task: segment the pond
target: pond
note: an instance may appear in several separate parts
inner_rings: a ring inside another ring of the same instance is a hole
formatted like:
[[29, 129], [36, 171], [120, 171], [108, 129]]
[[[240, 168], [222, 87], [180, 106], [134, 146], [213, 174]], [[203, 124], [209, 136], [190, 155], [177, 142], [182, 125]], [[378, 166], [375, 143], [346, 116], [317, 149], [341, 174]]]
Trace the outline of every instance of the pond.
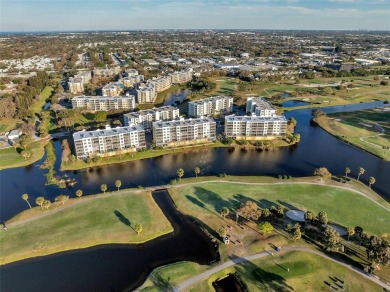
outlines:
[[184, 101], [187, 95], [191, 93], [191, 91], [186, 89], [177, 89], [169, 94], [166, 98], [164, 102], [164, 106], [168, 106], [171, 105], [176, 106]]
[[310, 105], [310, 103], [308, 102], [306, 102], [298, 100], [288, 100], [290, 101], [285, 101], [280, 104], [284, 107], [292, 107], [301, 106]]

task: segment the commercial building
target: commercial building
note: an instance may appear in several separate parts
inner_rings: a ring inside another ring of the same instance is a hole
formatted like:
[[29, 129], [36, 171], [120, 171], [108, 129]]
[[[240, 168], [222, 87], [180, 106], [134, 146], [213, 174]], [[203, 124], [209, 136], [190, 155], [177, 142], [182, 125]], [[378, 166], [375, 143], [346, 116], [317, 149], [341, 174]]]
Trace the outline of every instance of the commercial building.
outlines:
[[76, 153], [77, 159], [84, 159], [95, 155], [102, 156], [108, 156], [132, 152], [146, 147], [145, 136], [145, 132], [141, 126], [116, 127], [112, 129], [107, 125], [105, 130], [86, 131], [80, 131], [73, 134], [74, 145]]
[[183, 71], [177, 72], [170, 74], [172, 84], [181, 84], [186, 83], [192, 80], [193, 72], [191, 68], [190, 69]]
[[250, 97], [247, 99], [246, 108], [246, 112], [249, 113], [253, 114], [260, 117], [271, 117], [276, 116], [276, 109], [275, 109], [264, 99], [260, 97]]
[[164, 76], [156, 78], [155, 78], [149, 81], [154, 87], [157, 93], [168, 89], [171, 87], [172, 83], [171, 77], [169, 76]]
[[215, 96], [217, 97], [212, 97], [195, 101], [188, 102], [188, 112], [189, 116], [196, 117], [206, 116], [210, 115], [225, 114], [233, 112], [233, 97], [227, 96]]
[[148, 83], [141, 83], [135, 91], [135, 94], [137, 98], [137, 102], [140, 104], [154, 103], [157, 97], [157, 93], [154, 86], [152, 84]]
[[224, 131], [225, 137], [229, 137], [237, 139], [255, 140], [268, 139], [272, 139], [278, 137], [285, 137], [287, 128], [287, 119], [283, 116], [264, 117], [256, 116], [240, 116], [230, 115], [225, 117], [225, 126]]
[[156, 146], [169, 146], [167, 147], [175, 146], [205, 143], [216, 140], [216, 122], [211, 118], [199, 118], [197, 119], [189, 119], [174, 121], [161, 121], [153, 123], [153, 140]]
[[132, 110], [136, 107], [135, 96], [131, 95], [126, 96], [117, 96], [113, 97], [105, 96], [79, 96], [72, 99], [72, 107], [75, 108], [94, 111], [98, 111], [121, 110]]
[[127, 126], [134, 124], [135, 125], [141, 125], [145, 129], [152, 129], [153, 125], [153, 122], [160, 121], [169, 121], [174, 120], [179, 118], [179, 109], [172, 106], [162, 106], [164, 107], [150, 109], [146, 110], [142, 110], [137, 112], [133, 112], [123, 115], [124, 121], [124, 125]]
[[113, 97], [121, 95], [124, 91], [124, 84], [120, 83], [109, 83], [102, 88], [102, 95], [105, 96], [109, 96]]

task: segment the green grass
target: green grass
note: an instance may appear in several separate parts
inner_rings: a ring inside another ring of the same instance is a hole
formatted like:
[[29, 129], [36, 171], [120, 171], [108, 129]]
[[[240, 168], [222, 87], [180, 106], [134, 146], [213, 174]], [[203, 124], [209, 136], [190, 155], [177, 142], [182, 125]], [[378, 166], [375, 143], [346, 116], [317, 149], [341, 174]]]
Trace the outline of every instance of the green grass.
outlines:
[[5, 133], [6, 132], [10, 131], [14, 129], [16, 129], [17, 123], [21, 122], [20, 121], [19, 119], [0, 119], [0, 133], [3, 132]]
[[319, 256], [299, 251], [294, 251], [286, 253], [278, 254], [273, 257], [269, 257], [251, 262], [245, 262], [225, 269], [197, 283], [186, 291], [213, 291], [212, 283], [218, 278], [223, 278], [229, 273], [236, 272], [240, 275], [243, 281], [247, 284], [249, 291], [331, 291], [331, 289], [325, 282], [332, 284], [334, 283], [332, 279], [336, 277], [344, 282], [345, 291], [383, 291], [383, 288], [376, 284], [369, 281], [358, 274], [338, 264]]
[[[382, 146], [390, 146], [390, 111], [376, 110], [364, 110], [362, 111], [358, 111], [342, 113], [332, 114], [328, 116], [324, 116], [316, 119], [316, 121], [320, 126], [333, 135], [347, 142], [386, 160], [390, 160], [390, 150], [383, 150]], [[380, 132], [380, 130], [374, 126], [378, 124], [385, 130], [384, 135], [377, 136]], [[368, 137], [366, 138], [361, 139], [361, 137]], [[377, 137], [369, 137], [367, 136], [375, 136]]]
[[31, 112], [35, 115], [37, 114], [39, 115], [43, 109], [44, 105], [45, 105], [46, 101], [51, 95], [53, 91], [53, 88], [49, 86], [47, 86], [42, 90], [41, 94], [41, 98], [40, 99], [35, 101], [30, 107]]
[[26, 160], [19, 154], [17, 150], [12, 147], [0, 150], [0, 170], [3, 169], [18, 167], [29, 165], [42, 158], [44, 154], [44, 146], [46, 142], [41, 140], [42, 141], [35, 141], [28, 145], [27, 150], [31, 153], [31, 157]]
[[390, 233], [390, 225], [382, 223], [390, 221], [390, 212], [381, 207], [364, 197], [350, 191], [322, 185], [292, 184], [247, 185], [221, 182], [219, 183], [205, 183], [194, 186], [192, 185], [170, 190], [170, 193], [180, 211], [193, 216], [205, 222], [215, 229], [219, 223], [212, 222], [218, 219], [220, 210], [225, 206], [233, 210], [237, 208], [242, 202], [249, 200], [254, 200], [262, 208], [267, 208], [278, 204], [283, 205], [289, 209], [311, 210], [316, 213], [323, 211], [327, 212], [329, 220], [346, 227], [362, 226], [367, 233], [380, 235], [381, 233]]
[[[149, 192], [137, 193], [125, 190], [110, 194], [93, 197], [89, 196], [81, 199], [73, 199], [67, 202], [65, 206], [70, 206], [63, 210], [58, 210], [61, 206], [56, 203], [48, 210], [42, 210], [38, 207], [25, 211], [6, 223], [10, 226], [7, 232], [1, 232], [0, 237], [1, 242], [0, 249], [0, 264], [3, 264], [27, 258], [46, 255], [62, 251], [83, 248], [100, 244], [119, 243], [139, 243], [147, 241], [159, 236], [173, 231], [171, 225], [155, 202]], [[132, 228], [138, 223], [141, 223], [144, 229], [138, 236]], [[22, 220], [33, 220], [29, 222], [13, 225]], [[40, 218], [35, 217], [43, 214], [49, 214]], [[130, 226], [125, 224], [128, 219]], [[57, 210], [50, 210], [55, 207]], [[31, 198], [29, 203], [33, 203]]]

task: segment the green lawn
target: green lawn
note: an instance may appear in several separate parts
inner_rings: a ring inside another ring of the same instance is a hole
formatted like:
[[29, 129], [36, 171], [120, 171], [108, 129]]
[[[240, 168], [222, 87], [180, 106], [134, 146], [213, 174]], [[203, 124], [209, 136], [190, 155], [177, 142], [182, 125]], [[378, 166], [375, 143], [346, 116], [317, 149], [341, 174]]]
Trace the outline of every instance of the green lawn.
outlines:
[[[315, 119], [320, 126], [333, 135], [343, 140], [367, 151], [386, 160], [390, 160], [390, 150], [384, 150], [383, 147], [390, 147], [390, 111], [376, 110], [366, 110], [362, 111], [358, 111], [332, 114], [328, 116], [325, 116]], [[381, 132], [376, 124], [380, 125], [385, 130], [384, 135], [379, 135]]]
[[233, 210], [237, 208], [242, 202], [249, 200], [254, 200], [262, 208], [267, 208], [273, 205], [279, 204], [284, 206], [289, 209], [311, 210], [316, 213], [323, 211], [327, 212], [329, 219], [334, 222], [346, 227], [362, 226], [367, 233], [380, 235], [381, 233], [390, 233], [390, 225], [382, 223], [390, 221], [390, 212], [381, 207], [364, 197], [350, 191], [322, 185], [292, 184], [247, 185], [222, 182], [218, 183], [206, 183], [181, 187], [170, 190], [170, 193], [180, 211], [198, 218], [215, 229], [221, 225], [215, 220], [220, 220], [219, 211], [225, 206]]
[[0, 119], [0, 133], [5, 132], [3, 133], [10, 131], [17, 128], [16, 127], [16, 126], [18, 122], [22, 122], [18, 119]]
[[344, 281], [345, 291], [383, 291], [383, 288], [376, 284], [371, 282], [354, 272], [336, 263], [316, 255], [298, 251], [284, 253], [251, 262], [245, 262], [225, 269], [199, 282], [187, 291], [213, 291], [212, 283], [218, 278], [223, 278], [229, 273], [237, 272], [246, 284], [247, 284], [249, 291], [333, 291], [328, 284], [334, 285], [334, 279], [337, 278]]
[[[79, 199], [75, 198], [66, 203], [69, 207], [63, 210], [42, 210], [38, 207], [25, 211], [6, 224], [10, 226], [8, 232], [0, 232], [0, 264], [3, 264], [26, 258], [46, 255], [67, 250], [83, 248], [100, 244], [117, 243], [139, 243], [147, 241], [159, 236], [173, 231], [171, 225], [155, 202], [149, 192], [137, 193], [126, 190], [115, 192], [110, 195], [98, 195], [94, 198], [90, 196]], [[30, 211], [35, 216], [49, 213], [48, 215], [31, 221], [27, 223], [15, 224], [31, 217]], [[136, 223], [141, 223], [144, 231], [138, 236], [133, 229]], [[33, 204], [33, 199], [29, 202]], [[51, 206], [55, 208], [60, 206]]]
[[41, 98], [40, 99], [35, 101], [30, 107], [30, 109], [34, 115], [36, 114], [40, 114], [46, 102], [46, 99], [48, 99], [52, 93], [53, 92], [53, 88], [49, 86], [47, 86], [42, 90], [41, 94]]
[[18, 167], [29, 165], [42, 158], [44, 154], [44, 148], [45, 142], [41, 140], [42, 141], [35, 141], [28, 145], [27, 150], [31, 153], [31, 157], [26, 160], [12, 147], [0, 150], [0, 170], [3, 169]]

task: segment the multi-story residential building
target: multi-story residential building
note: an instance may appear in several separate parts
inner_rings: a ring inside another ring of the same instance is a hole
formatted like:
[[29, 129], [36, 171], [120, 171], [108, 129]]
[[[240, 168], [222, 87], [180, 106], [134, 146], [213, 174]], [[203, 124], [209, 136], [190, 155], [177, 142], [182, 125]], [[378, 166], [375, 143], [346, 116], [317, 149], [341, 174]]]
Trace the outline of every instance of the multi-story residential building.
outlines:
[[168, 89], [170, 88], [172, 84], [171, 77], [169, 76], [164, 76], [162, 77], [156, 78], [149, 81], [155, 88], [155, 90], [157, 93]]
[[135, 151], [146, 147], [145, 136], [145, 132], [141, 126], [116, 127], [112, 129], [107, 125], [105, 130], [86, 131], [80, 131], [73, 134], [74, 143], [77, 159], [85, 159], [94, 155], [103, 156], [110, 156]]
[[272, 139], [278, 137], [285, 137], [287, 128], [287, 119], [283, 116], [264, 117], [256, 116], [240, 116], [230, 115], [225, 117], [225, 126], [224, 131], [225, 137], [229, 137], [237, 139], [253, 140], [268, 139]]
[[103, 96], [111, 96], [113, 97], [121, 95], [124, 91], [124, 84], [120, 83], [109, 83], [102, 88], [102, 92]]
[[264, 99], [260, 97], [250, 97], [247, 99], [246, 108], [246, 112], [249, 113], [257, 115], [255, 116], [264, 117], [272, 117], [276, 115], [276, 109], [275, 109]]
[[84, 71], [86, 72], [81, 72], [73, 77], [69, 78], [68, 86], [69, 90], [70, 93], [75, 94], [84, 92], [84, 84], [89, 82], [91, 79], [91, 71]]
[[169, 121], [174, 120], [179, 118], [179, 109], [172, 106], [165, 106], [146, 110], [142, 110], [137, 112], [133, 112], [123, 115], [124, 121], [124, 125], [126, 126], [134, 124], [135, 125], [142, 125], [146, 129], [152, 129], [153, 122], [160, 121]]
[[121, 110], [132, 110], [136, 107], [135, 96], [131, 95], [126, 96], [118, 96], [114, 97], [102, 96], [79, 96], [72, 99], [72, 107], [75, 108], [94, 111], [98, 111]]
[[233, 110], [233, 97], [227, 96], [215, 96], [217, 97], [212, 97], [195, 101], [188, 102], [188, 112], [189, 116], [196, 117], [221, 114], [231, 113]]
[[114, 68], [95, 68], [93, 71], [93, 75], [97, 77], [112, 77], [116, 75], [117, 75], [122, 72], [122, 69], [120, 67], [116, 67]]
[[140, 104], [154, 103], [157, 97], [157, 93], [154, 86], [152, 84], [148, 83], [141, 83], [135, 91], [136, 96], [137, 98], [137, 102]]
[[172, 84], [180, 84], [188, 82], [192, 80], [193, 72], [193, 71], [190, 67], [190, 69], [183, 71], [177, 72], [170, 74]]
[[144, 81], [144, 77], [143, 75], [139, 75], [133, 76], [128, 75], [128, 76], [122, 78], [118, 80], [118, 83], [125, 85], [123, 86], [129, 88], [134, 86], [135, 85]]
[[174, 121], [161, 121], [153, 123], [153, 142], [158, 146], [175, 146], [193, 144], [206, 143], [212, 141], [216, 139], [216, 122], [211, 118], [200, 118], [196, 119], [190, 119]]

